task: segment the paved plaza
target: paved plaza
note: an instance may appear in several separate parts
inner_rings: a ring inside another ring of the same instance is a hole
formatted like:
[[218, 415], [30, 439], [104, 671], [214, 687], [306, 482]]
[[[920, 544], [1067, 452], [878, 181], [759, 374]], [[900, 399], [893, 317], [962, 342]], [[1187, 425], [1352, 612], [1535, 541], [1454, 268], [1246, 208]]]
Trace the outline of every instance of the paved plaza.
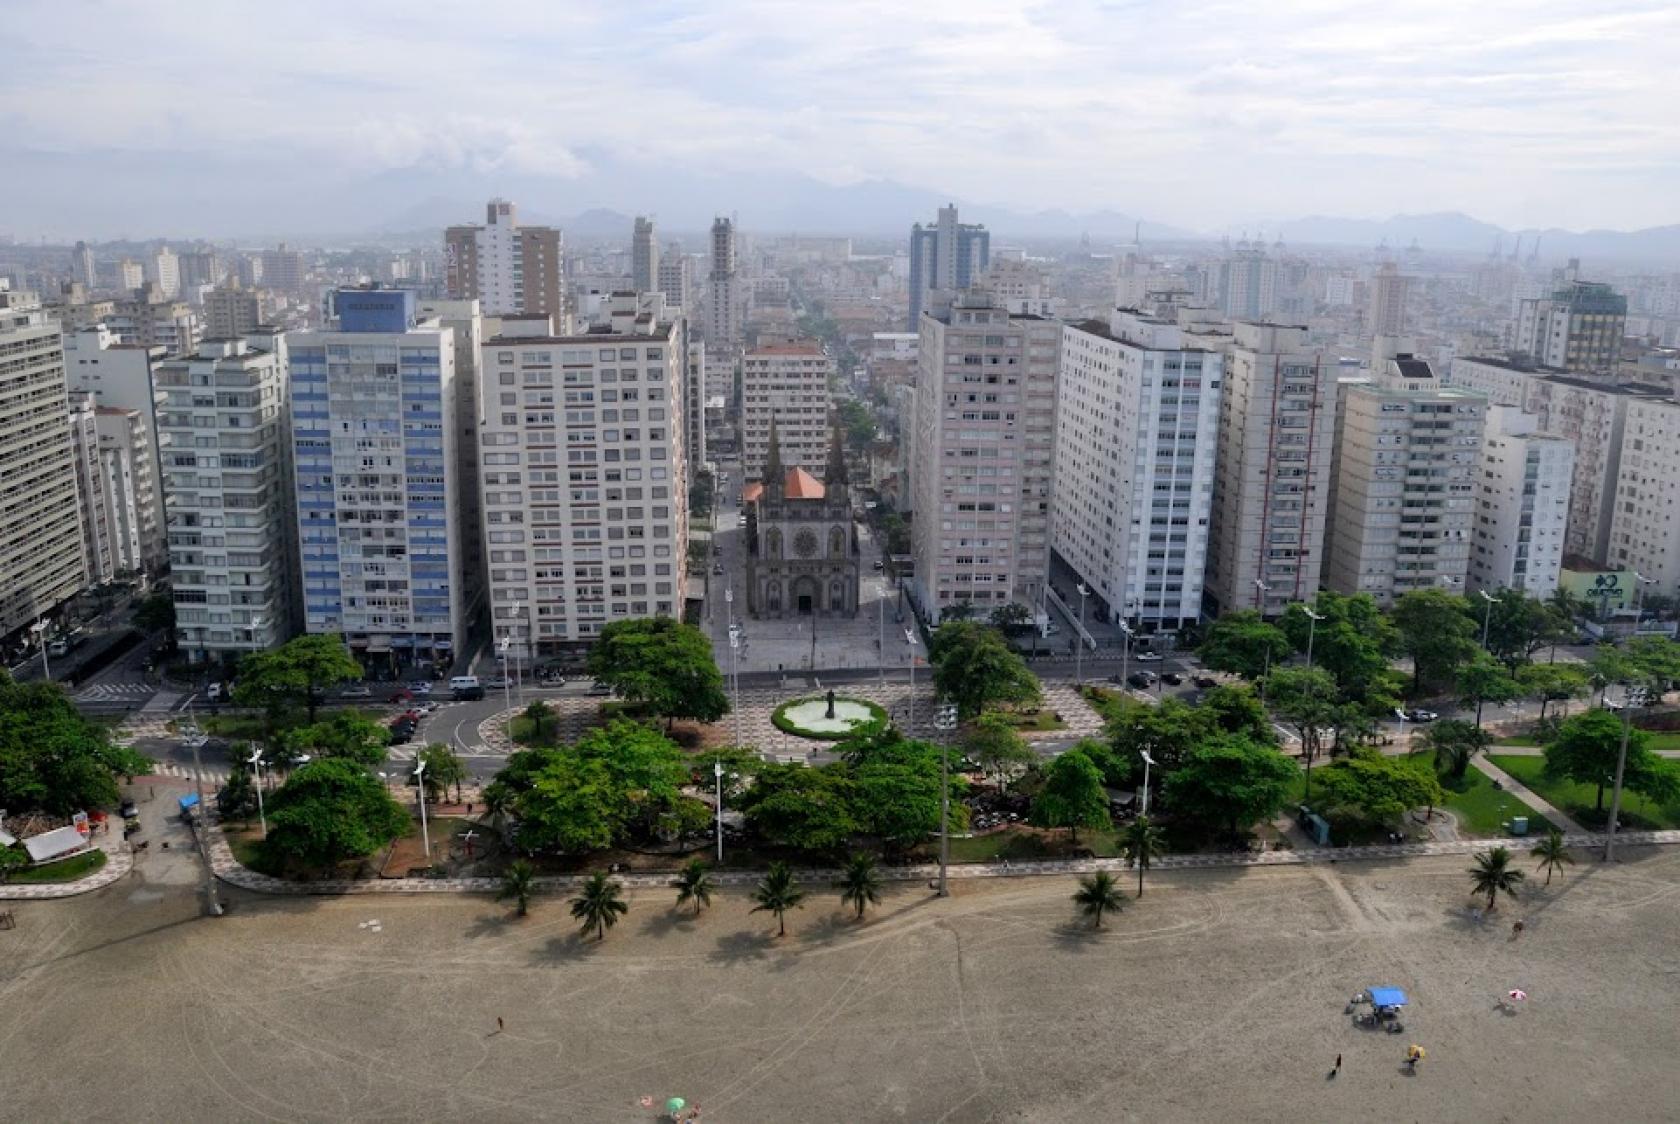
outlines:
[[[486, 897], [452, 895], [285, 899], [225, 890], [226, 917], [199, 919], [189, 870], [154, 853], [121, 883], [71, 901], [14, 903], [18, 928], [0, 933], [0, 1032], [9, 1119], [500, 1120], [653, 1121], [641, 1100], [683, 1095], [710, 1121], [1252, 1121], [1674, 1119], [1680, 952], [1671, 932], [1680, 890], [1680, 850], [1633, 849], [1613, 867], [1587, 861], [1479, 923], [1468, 911], [1463, 856], [1329, 866], [1163, 872], [1098, 935], [1074, 920], [1069, 877], [965, 880], [942, 902], [917, 885], [891, 884], [882, 909], [859, 926], [820, 885], [776, 941], [773, 921], [728, 889], [699, 920], [672, 910], [669, 891], [631, 890], [631, 911], [602, 945], [576, 938], [563, 901], [544, 895], [523, 922]], [[1404, 1036], [1356, 1029], [1342, 1012], [1349, 995], [1374, 983], [1403, 987], [1411, 997]], [[1399, 1064], [1409, 1042], [1429, 1051], [1415, 1076]], [[1519, 1010], [1495, 1004], [1513, 986], [1531, 996]]]

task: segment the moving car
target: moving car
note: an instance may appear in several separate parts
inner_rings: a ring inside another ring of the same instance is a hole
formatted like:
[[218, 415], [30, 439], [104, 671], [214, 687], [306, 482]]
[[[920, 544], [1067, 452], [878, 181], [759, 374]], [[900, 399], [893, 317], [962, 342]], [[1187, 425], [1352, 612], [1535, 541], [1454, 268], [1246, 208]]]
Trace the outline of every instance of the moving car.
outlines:
[[720, 563], [715, 563], [712, 571], [714, 575], [723, 575], [725, 571], [723, 565]]
[[1160, 653], [1148, 651], [1134, 652], [1131, 658], [1136, 661], [1145, 663], [1162, 661], [1163, 657]]
[[431, 693], [432, 687], [430, 682], [426, 680], [416, 680], [407, 684], [406, 689], [414, 695], [421, 697], [428, 697]]
[[458, 691], [480, 687], [479, 677], [472, 675], [453, 676], [449, 681], [451, 691]]
[[371, 688], [364, 684], [352, 684], [341, 689], [340, 696], [347, 698], [367, 698], [372, 696]]
[[1425, 723], [1435, 721], [1439, 716], [1436, 712], [1425, 709], [1415, 709], [1404, 712], [1404, 719], [1412, 722]]
[[496, 675], [488, 678], [483, 681], [483, 686], [492, 689], [504, 689], [511, 686], [511, 679], [503, 675]]
[[1146, 689], [1154, 685], [1156, 678], [1153, 673], [1146, 671], [1131, 672], [1126, 681], [1132, 686], [1142, 689]]
[[1204, 675], [1200, 675], [1193, 678], [1192, 682], [1197, 688], [1205, 690], [1210, 689], [1218, 685], [1218, 681], [1213, 677]]
[[1161, 678], [1162, 682], [1170, 686], [1178, 686], [1183, 684], [1184, 678], [1180, 673], [1170, 671], [1163, 674]]
[[878, 571], [884, 569], [884, 561], [880, 559], [876, 559], [872, 564], [872, 568]]

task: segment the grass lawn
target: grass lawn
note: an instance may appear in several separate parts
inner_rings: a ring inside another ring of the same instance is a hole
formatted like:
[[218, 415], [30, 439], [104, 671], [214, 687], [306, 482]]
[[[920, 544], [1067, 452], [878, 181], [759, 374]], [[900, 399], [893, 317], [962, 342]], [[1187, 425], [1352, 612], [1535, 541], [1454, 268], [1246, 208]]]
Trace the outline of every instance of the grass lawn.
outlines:
[[1461, 830], [1469, 834], [1496, 837], [1506, 834], [1500, 824], [1514, 815], [1528, 815], [1530, 822], [1530, 834], [1544, 834], [1553, 826], [1548, 820], [1527, 808], [1522, 802], [1510, 794], [1494, 788], [1491, 779], [1472, 765], [1461, 780], [1452, 781], [1442, 777], [1442, 786], [1447, 792], [1445, 806], [1457, 815]]
[[[1081, 830], [1076, 843], [1070, 840], [1066, 831], [1043, 832], [1028, 830], [1008, 829], [963, 839], [954, 835], [949, 846], [952, 862], [991, 862], [1007, 859], [1018, 861], [1068, 857], [1070, 850], [1088, 850], [1097, 857], [1115, 857], [1123, 852], [1115, 830]], [[938, 861], [938, 841], [931, 841], [918, 848], [918, 855], [925, 861]]]
[[[1596, 811], [1597, 786], [1568, 781], [1556, 781], [1544, 778], [1544, 758], [1507, 755], [1491, 755], [1489, 760], [1575, 819], [1587, 826], [1600, 826], [1605, 823], [1611, 798], [1608, 784], [1604, 796], [1604, 812]], [[1651, 801], [1630, 790], [1624, 789], [1620, 825], [1625, 829], [1669, 829], [1680, 827], [1680, 799], [1664, 804]]]
[[1651, 751], [1680, 751], [1680, 731], [1646, 731], [1649, 740], [1648, 744]]
[[1008, 711], [999, 711], [1018, 731], [1029, 732], [1051, 731], [1065, 728], [1065, 723], [1058, 714], [1048, 709], [1041, 709], [1032, 713]]
[[8, 881], [15, 884], [35, 884], [74, 881], [102, 868], [107, 863], [107, 854], [98, 849], [40, 866], [27, 868], [14, 872]]
[[544, 720], [541, 739], [534, 736], [534, 722], [520, 714], [509, 721], [509, 734], [512, 741], [519, 746], [553, 747], [558, 745], [558, 721], [552, 716]]
[[1533, 735], [1529, 734], [1511, 735], [1495, 738], [1492, 744], [1498, 746], [1515, 746], [1534, 747], [1538, 745]]
[[1129, 711], [1146, 705], [1118, 690], [1094, 685], [1087, 685], [1081, 689], [1081, 693], [1086, 700], [1106, 723], [1112, 723]]

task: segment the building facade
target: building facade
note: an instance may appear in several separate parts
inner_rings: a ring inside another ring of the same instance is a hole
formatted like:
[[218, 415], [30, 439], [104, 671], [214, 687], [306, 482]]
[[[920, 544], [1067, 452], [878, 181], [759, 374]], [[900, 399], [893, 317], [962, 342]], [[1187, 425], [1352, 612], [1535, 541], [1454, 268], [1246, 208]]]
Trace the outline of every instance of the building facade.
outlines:
[[111, 525], [100, 457], [94, 400], [90, 395], [71, 395], [68, 410], [78, 518], [81, 530], [81, 546], [88, 585], [107, 583], [117, 575], [112, 546]]
[[247, 289], [235, 284], [231, 287], [212, 289], [205, 293], [203, 301], [206, 339], [236, 338], [253, 332], [268, 322], [273, 307], [267, 293], [259, 289]]
[[48, 317], [33, 293], [0, 290], [0, 483], [0, 635], [10, 635], [50, 613], [86, 585], [67, 397], [64, 352], [58, 323]]
[[514, 203], [496, 198], [486, 205], [486, 224], [451, 226], [445, 231], [446, 281], [448, 296], [456, 300], [478, 300], [483, 315], [549, 315], [563, 323], [570, 314], [564, 280], [563, 239], [558, 228], [519, 224]]
[[980, 280], [990, 265], [990, 233], [983, 225], [959, 223], [957, 207], [953, 204], [939, 208], [934, 224], [914, 224], [910, 232], [907, 331], [919, 333], [921, 313], [932, 306], [928, 294], [937, 291], [950, 295], [968, 288]]
[[493, 630], [522, 659], [554, 655], [590, 645], [608, 622], [633, 617], [681, 615], [686, 597], [687, 495], [689, 481], [681, 407], [686, 366], [677, 323], [661, 320], [632, 293], [611, 300], [605, 318], [581, 333], [555, 335], [546, 320], [507, 321], [483, 343], [480, 366], [482, 500]]
[[158, 423], [164, 469], [162, 482], [178, 641], [192, 662], [228, 659], [277, 646], [295, 634], [295, 509], [290, 466], [286, 343], [284, 335], [256, 335], [244, 339], [201, 342], [193, 354], [164, 360], [153, 371], [161, 399]]
[[170, 355], [191, 353], [202, 335], [202, 325], [195, 311], [185, 302], [165, 297], [153, 283], [147, 282], [128, 298], [113, 301], [111, 313], [104, 321], [120, 342], [145, 347], [161, 347]]
[[454, 332], [434, 320], [418, 321], [412, 291], [384, 289], [340, 289], [335, 295], [336, 329], [296, 333], [288, 340], [298, 529], [306, 632], [340, 635], [361, 658], [403, 668], [421, 662], [449, 665], [464, 645], [468, 623], [454, 457], [459, 427], [456, 420]]
[[1402, 351], [1379, 362], [1370, 377], [1344, 380], [1340, 388], [1324, 585], [1343, 594], [1369, 593], [1384, 607], [1409, 591], [1463, 585], [1468, 569], [1477, 503], [1478, 477], [1488, 399], [1472, 391], [1441, 383], [1428, 363]]
[[747, 352], [742, 359], [742, 401], [740, 407], [743, 471], [746, 480], [763, 479], [773, 429], [777, 437], [781, 461], [785, 467], [801, 467], [820, 477], [826, 467], [830, 392], [829, 381], [835, 370], [834, 361], [815, 340], [766, 345]]
[[632, 248], [632, 287], [639, 292], [650, 292], [660, 289], [660, 264], [656, 225], [653, 219], [643, 216], [637, 216], [634, 221]]
[[705, 335], [706, 342], [718, 354], [730, 354], [739, 349], [742, 342], [747, 296], [738, 263], [735, 225], [731, 219], [719, 216], [715, 219], [711, 229], [711, 263], [707, 281]]
[[1382, 265], [1370, 280], [1371, 305], [1367, 328], [1370, 335], [1400, 337], [1405, 335], [1407, 328], [1406, 307], [1410, 278], [1400, 273], [1392, 261]]
[[1511, 351], [1533, 362], [1574, 372], [1607, 375], [1617, 370], [1627, 317], [1627, 299], [1606, 284], [1571, 280], [1567, 287], [1555, 290], [1550, 296], [1520, 300]]
[[1647, 590], [1671, 597], [1680, 595], [1680, 516], [1676, 515], [1680, 494], [1680, 402], [1648, 397], [1628, 399], [1617, 471], [1607, 553], [1610, 568], [1631, 570], [1653, 583]]
[[[1057, 412], [1055, 516], [1052, 541], [1057, 556], [1089, 590], [1099, 618], [1128, 620], [1145, 631], [1175, 631], [1200, 617], [1208, 555], [1225, 361], [1223, 350], [1207, 346], [1177, 323], [1121, 310], [1109, 319], [1069, 325], [1062, 338], [1061, 389]], [[1075, 591], [1064, 587], [1060, 597], [1072, 604]]]
[[843, 449], [837, 431], [831, 443], [823, 481], [802, 467], [784, 467], [775, 432], [771, 436], [762, 482], [749, 485], [743, 494], [749, 510], [747, 573], [748, 613], [765, 620], [805, 617], [853, 617], [857, 614], [860, 583], [860, 549], [853, 516]]
[[1289, 604], [1311, 598], [1319, 587], [1322, 572], [1336, 412], [1337, 366], [1308, 344], [1306, 328], [1238, 321], [1226, 350], [1224, 384], [1219, 398], [1217, 467], [1208, 546], [1207, 593], [1220, 611], [1254, 607], [1270, 618], [1280, 615]]
[[305, 273], [301, 256], [297, 251], [291, 250], [282, 241], [277, 248], [262, 250], [256, 260], [261, 264], [255, 276], [248, 279], [249, 287], [254, 287], [259, 280], [266, 287], [279, 292], [296, 295], [304, 290]]
[[915, 598], [930, 623], [937, 623], [951, 606], [965, 603], [981, 618], [1009, 603], [1037, 606], [1043, 599], [1049, 564], [1052, 478], [1056, 455], [1057, 384], [1063, 326], [1054, 320], [1013, 315], [985, 292], [974, 288], [955, 295], [946, 309], [922, 313], [913, 429], [899, 439], [914, 441], [910, 486]]
[[110, 526], [110, 536], [114, 567], [120, 572], [158, 573], [168, 563], [162, 523], [162, 505], [155, 474], [156, 459], [151, 445], [152, 417], [135, 410], [101, 406], [95, 408], [99, 456]]
[[1558, 587], [1564, 554], [1574, 456], [1573, 446], [1565, 439], [1538, 431], [1538, 418], [1513, 406], [1494, 406], [1489, 409], [1479, 472], [1477, 506], [1468, 576], [1469, 587], [1493, 592], [1510, 588], [1544, 600]]

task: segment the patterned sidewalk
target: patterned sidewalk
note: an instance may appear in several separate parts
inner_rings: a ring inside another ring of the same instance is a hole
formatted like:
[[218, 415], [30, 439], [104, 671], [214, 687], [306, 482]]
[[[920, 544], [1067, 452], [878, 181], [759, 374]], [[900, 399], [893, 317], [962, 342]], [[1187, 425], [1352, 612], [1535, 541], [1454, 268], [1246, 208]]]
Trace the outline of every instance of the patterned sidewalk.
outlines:
[[0, 901], [17, 900], [48, 900], [68, 898], [101, 889], [118, 881], [129, 874], [133, 867], [133, 855], [120, 840], [103, 848], [107, 855], [106, 864], [98, 871], [77, 881], [28, 885], [0, 883]]

